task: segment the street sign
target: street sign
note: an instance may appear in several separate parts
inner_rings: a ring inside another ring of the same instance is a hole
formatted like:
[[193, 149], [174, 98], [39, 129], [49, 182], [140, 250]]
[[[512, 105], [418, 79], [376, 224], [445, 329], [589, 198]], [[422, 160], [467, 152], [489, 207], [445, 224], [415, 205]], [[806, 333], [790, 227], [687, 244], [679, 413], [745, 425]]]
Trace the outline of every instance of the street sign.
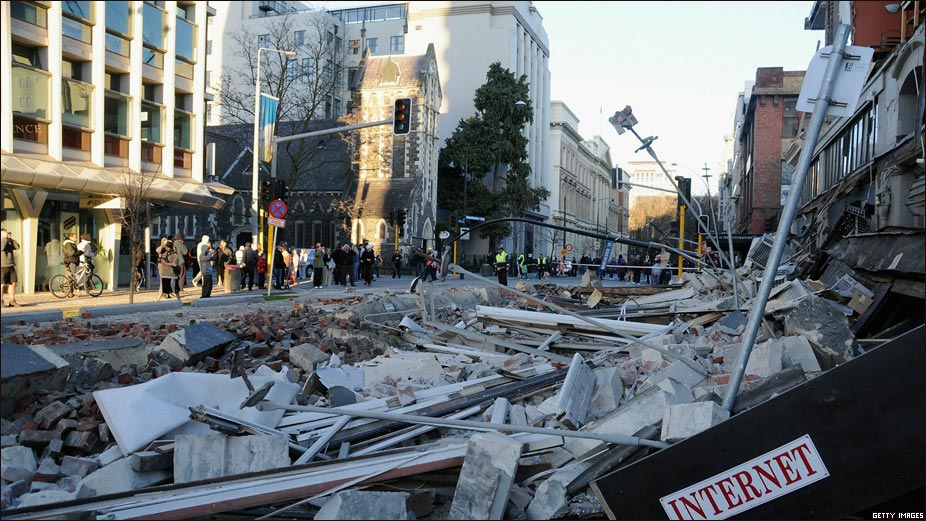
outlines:
[[485, 221], [485, 217], [467, 215], [463, 217], [465, 218], [465, 219], [477, 221]]
[[566, 250], [572, 252], [574, 248], [572, 244], [570, 243], [571, 244], [567, 244], [565, 247]]
[[469, 227], [462, 227], [461, 226], [460, 231], [461, 236], [460, 236], [459, 240], [468, 240], [469, 238], [469, 233], [468, 233], [470, 229]]
[[564, 249], [561, 250], [561, 255], [565, 257], [568, 253], [569, 250], [564, 248]]
[[269, 204], [269, 208], [268, 210], [271, 217], [278, 219], [282, 219], [286, 216], [288, 211], [288, 207], [285, 202], [279, 199], [275, 199]]
[[[845, 50], [844, 60], [837, 73], [833, 87], [827, 115], [834, 116], [848, 117], [853, 116], [872, 61], [874, 49], [869, 47], [847, 46]], [[815, 54], [807, 68], [805, 75], [802, 81], [802, 86], [796, 106], [797, 110], [812, 113], [826, 72], [828, 61], [832, 53], [833, 45], [822, 48]]]
[[285, 227], [286, 221], [283, 219], [268, 217], [267, 220], [267, 224], [279, 228], [283, 228]]

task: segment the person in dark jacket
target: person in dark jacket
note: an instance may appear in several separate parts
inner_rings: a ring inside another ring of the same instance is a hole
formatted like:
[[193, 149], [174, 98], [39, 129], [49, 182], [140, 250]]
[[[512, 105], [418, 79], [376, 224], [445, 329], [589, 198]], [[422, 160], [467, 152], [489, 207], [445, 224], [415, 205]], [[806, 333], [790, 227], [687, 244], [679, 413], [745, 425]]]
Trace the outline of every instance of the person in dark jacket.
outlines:
[[348, 279], [350, 280], [350, 286], [356, 286], [353, 276], [354, 259], [357, 253], [351, 247], [349, 243], [345, 243], [339, 250], [335, 251], [332, 255], [339, 273], [339, 279], [342, 286], [346, 288]]
[[373, 272], [375, 265], [375, 255], [372, 244], [368, 243], [361, 249], [360, 260], [360, 268], [361, 276], [366, 286], [372, 286]]
[[401, 278], [402, 256], [401, 252], [396, 251], [392, 258], [393, 267], [393, 271], [392, 278]]

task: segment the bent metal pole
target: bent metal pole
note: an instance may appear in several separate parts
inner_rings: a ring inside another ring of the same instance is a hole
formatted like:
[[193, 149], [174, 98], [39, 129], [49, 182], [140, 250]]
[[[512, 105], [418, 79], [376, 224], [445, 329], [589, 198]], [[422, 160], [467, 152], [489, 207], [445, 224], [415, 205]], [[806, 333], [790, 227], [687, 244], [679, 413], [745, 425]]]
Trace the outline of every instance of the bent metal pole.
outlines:
[[336, 407], [332, 408], [312, 406], [286, 405], [265, 400], [256, 405], [257, 409], [262, 411], [283, 410], [348, 416], [416, 424], [432, 425], [482, 431], [515, 432], [588, 439], [621, 445], [645, 446], [663, 449], [669, 447], [667, 443], [637, 437], [618, 434], [609, 434], [525, 426], [519, 426], [464, 420], [459, 420], [437, 417], [431, 417], [365, 410], [355, 410]]
[[797, 208], [805, 180], [825, 117], [830, 104], [837, 76], [845, 56], [848, 33], [848, 26], [843, 24], [838, 27], [833, 48], [813, 111], [812, 117], [792, 183], [797, 189], [791, 190], [782, 212], [769, 258], [764, 270], [761, 284], [758, 293], [753, 302], [743, 339], [742, 346], [723, 401], [723, 408], [732, 414], [736, 396], [746, 368], [775, 278], [777, 271]]

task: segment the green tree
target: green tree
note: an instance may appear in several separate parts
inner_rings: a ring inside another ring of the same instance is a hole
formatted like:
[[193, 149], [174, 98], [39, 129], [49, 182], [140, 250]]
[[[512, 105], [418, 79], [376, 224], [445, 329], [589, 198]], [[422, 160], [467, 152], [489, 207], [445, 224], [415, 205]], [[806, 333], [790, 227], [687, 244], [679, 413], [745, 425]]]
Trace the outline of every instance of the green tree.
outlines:
[[[440, 152], [438, 201], [439, 207], [463, 210], [463, 195], [465, 186], [467, 210], [472, 213], [478, 212], [490, 219], [519, 215], [525, 210], [535, 208], [550, 195], [544, 187], [532, 187], [529, 182], [531, 170], [527, 160], [528, 139], [523, 132], [524, 125], [531, 122], [533, 118], [526, 75], [516, 79], [513, 73], [496, 62], [489, 67], [486, 82], [475, 91], [474, 100], [476, 114], [461, 121]], [[480, 236], [489, 238], [491, 252], [498, 238], [508, 235], [511, 231], [510, 225], [506, 223], [480, 228]], [[467, 172], [473, 182], [466, 183], [463, 178]]]

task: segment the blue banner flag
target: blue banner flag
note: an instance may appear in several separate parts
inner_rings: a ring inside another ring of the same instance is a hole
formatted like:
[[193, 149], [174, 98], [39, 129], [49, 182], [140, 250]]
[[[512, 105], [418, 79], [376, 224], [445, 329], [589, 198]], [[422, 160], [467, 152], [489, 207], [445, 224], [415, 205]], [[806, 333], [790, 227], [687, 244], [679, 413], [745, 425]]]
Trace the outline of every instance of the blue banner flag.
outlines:
[[265, 94], [261, 93], [260, 101], [259, 130], [259, 157], [262, 162], [270, 162], [272, 159], [272, 141], [275, 130], [276, 116], [279, 99]]
[[605, 240], [605, 249], [604, 253], [601, 258], [600, 269], [605, 270], [611, 256], [613, 247], [613, 242], [609, 240]]

